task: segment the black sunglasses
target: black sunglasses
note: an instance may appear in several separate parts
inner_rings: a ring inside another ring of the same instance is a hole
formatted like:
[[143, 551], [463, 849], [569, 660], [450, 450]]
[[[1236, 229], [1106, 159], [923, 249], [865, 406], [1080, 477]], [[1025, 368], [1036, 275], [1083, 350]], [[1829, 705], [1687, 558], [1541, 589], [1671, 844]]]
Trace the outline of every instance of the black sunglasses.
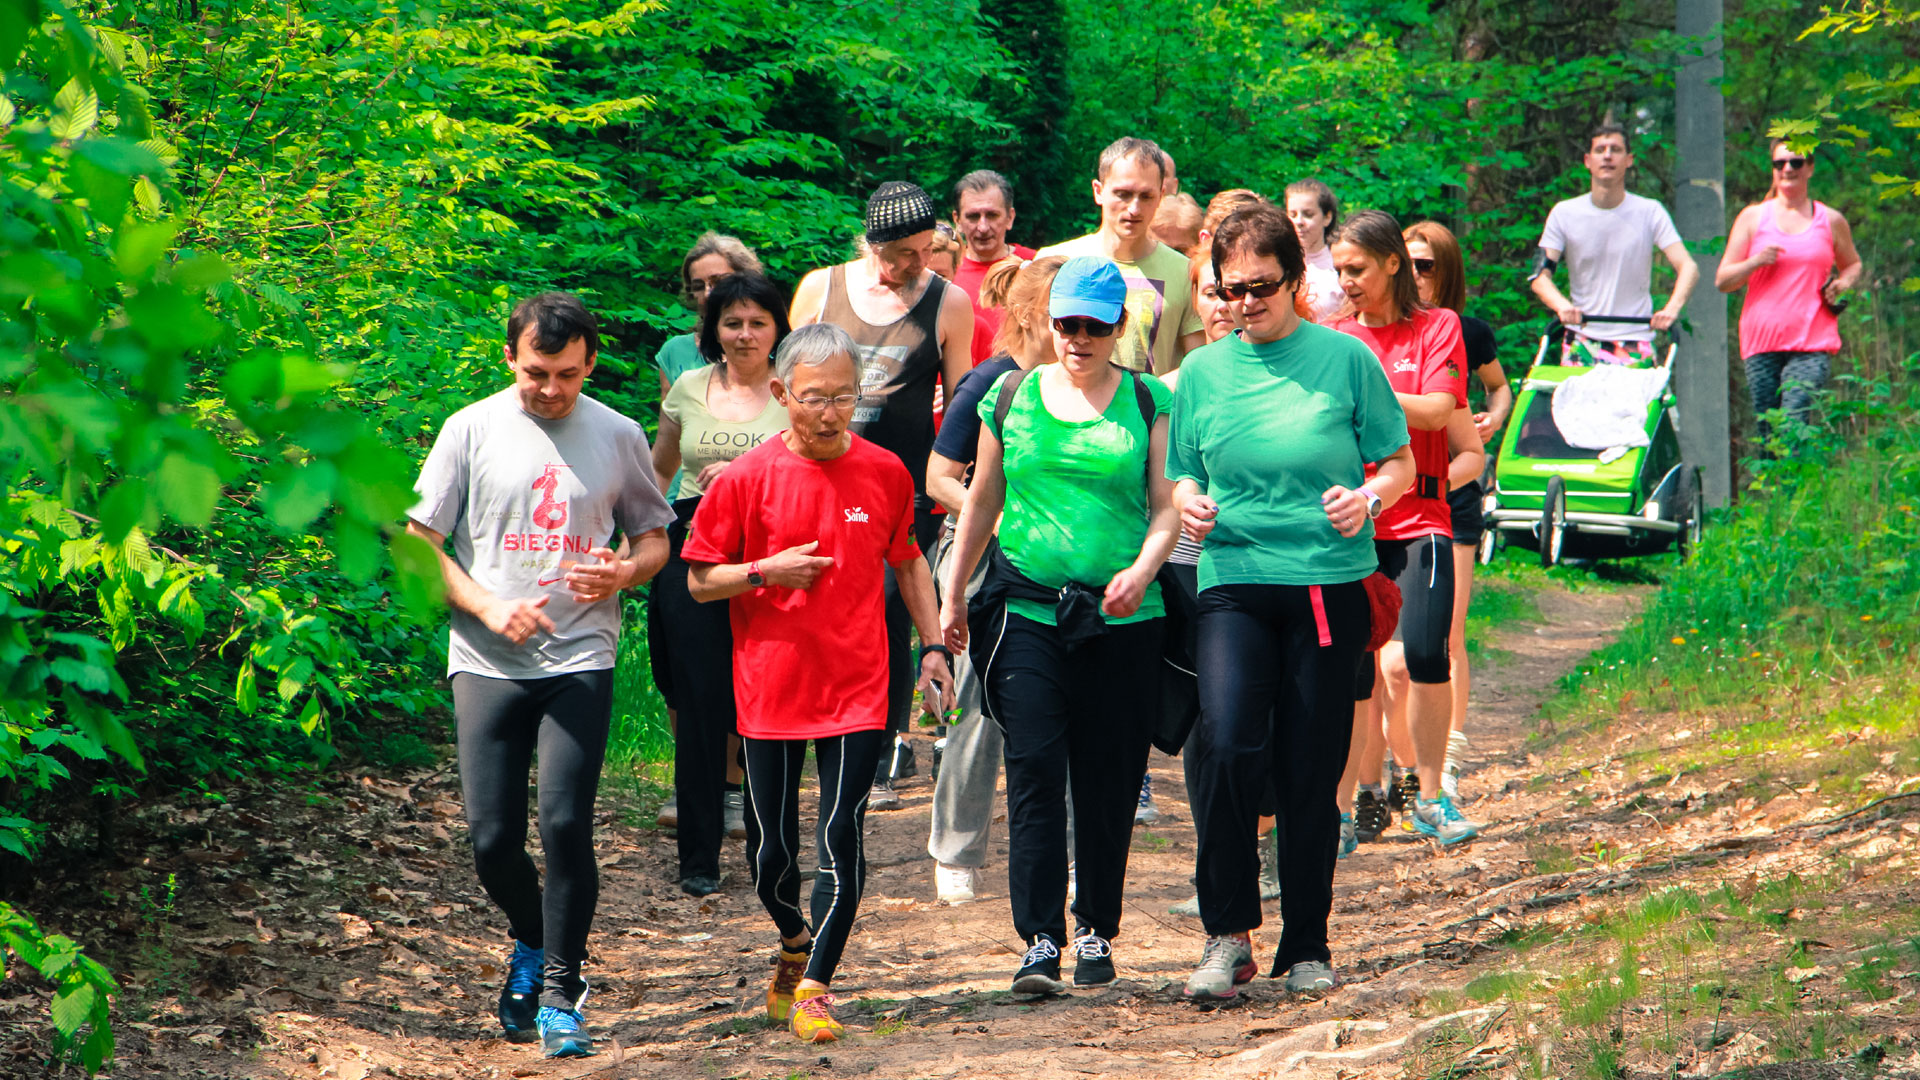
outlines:
[[1423, 275], [1431, 274], [1436, 266], [1436, 260], [1429, 258], [1412, 258], [1411, 263], [1416, 274]]
[[1117, 324], [1102, 321], [1088, 317], [1063, 317], [1052, 319], [1052, 325], [1055, 331], [1067, 337], [1076, 336], [1083, 332], [1093, 338], [1103, 338], [1113, 335]]
[[1218, 294], [1228, 301], [1238, 301], [1249, 295], [1261, 299], [1271, 298], [1284, 287], [1284, 283], [1276, 281], [1261, 281], [1257, 282], [1231, 284], [1223, 282], [1217, 286]]
[[1804, 168], [1808, 164], [1809, 158], [1798, 156], [1773, 159], [1772, 166], [1775, 171], [1781, 171], [1787, 168], [1796, 169]]

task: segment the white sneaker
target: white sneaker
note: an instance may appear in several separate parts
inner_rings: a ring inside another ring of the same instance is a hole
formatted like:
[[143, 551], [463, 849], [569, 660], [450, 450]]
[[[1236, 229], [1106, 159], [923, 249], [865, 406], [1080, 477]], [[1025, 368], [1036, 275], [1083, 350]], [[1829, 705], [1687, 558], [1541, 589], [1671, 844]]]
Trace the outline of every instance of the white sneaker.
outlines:
[[1068, 869], [1067, 886], [1067, 898], [1070, 905], [1077, 900], [1077, 865], [1075, 861], [1070, 860]]
[[982, 885], [982, 872], [977, 868], [953, 866], [939, 862], [936, 867], [936, 898], [953, 906], [974, 901]]
[[744, 799], [742, 791], [723, 792], [723, 813], [727, 836], [733, 839], [746, 839], [747, 831], [744, 819]]

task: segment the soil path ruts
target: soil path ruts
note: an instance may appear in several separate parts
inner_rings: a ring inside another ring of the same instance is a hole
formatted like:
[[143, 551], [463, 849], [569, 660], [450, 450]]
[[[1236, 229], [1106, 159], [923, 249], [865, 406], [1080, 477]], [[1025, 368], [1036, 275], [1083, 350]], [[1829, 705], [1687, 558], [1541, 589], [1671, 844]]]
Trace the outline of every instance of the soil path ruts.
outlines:
[[[1003, 993], [1019, 958], [1006, 907], [1004, 824], [998, 824], [983, 898], [955, 908], [936, 903], [925, 845], [932, 785], [925, 776], [902, 784], [903, 808], [869, 815], [869, 891], [836, 986], [850, 1041], [808, 1048], [761, 1018], [773, 936], [737, 849], [727, 852], [724, 891], [703, 901], [683, 897], [673, 885], [673, 844], [664, 834], [618, 821], [604, 800], [600, 847], [604, 871], [587, 1016], [604, 1052], [595, 1058], [548, 1063], [535, 1048], [502, 1042], [493, 1016], [504, 930], [486, 906], [468, 862], [453, 772], [341, 780], [325, 807], [266, 791], [219, 809], [147, 806], [127, 827], [152, 841], [144, 857], [98, 872], [123, 899], [178, 875], [174, 911], [101, 909], [61, 928], [124, 958], [136, 986], [122, 1022], [118, 1077], [656, 1077], [1201, 1077], [1236, 1071], [1225, 1059], [1327, 1019], [1401, 1019], [1424, 990], [1458, 984], [1475, 946], [1443, 928], [1472, 910], [1473, 898], [1530, 873], [1518, 826], [1565, 797], [1555, 789], [1528, 792], [1522, 740], [1557, 679], [1622, 626], [1639, 600], [1633, 592], [1540, 592], [1541, 620], [1494, 635], [1499, 658], [1477, 670], [1466, 812], [1489, 825], [1480, 841], [1443, 854], [1397, 827], [1340, 864], [1332, 938], [1346, 986], [1321, 1002], [1293, 1001], [1270, 979], [1256, 979], [1236, 1007], [1205, 1012], [1179, 999], [1204, 937], [1197, 921], [1168, 915], [1167, 907], [1188, 894], [1194, 838], [1178, 761], [1155, 754], [1151, 764], [1163, 820], [1136, 831], [1115, 986], [1033, 1003]], [[33, 994], [0, 1001], [0, 1076], [29, 1067]], [[1270, 962], [1279, 905], [1270, 903], [1256, 952]]]

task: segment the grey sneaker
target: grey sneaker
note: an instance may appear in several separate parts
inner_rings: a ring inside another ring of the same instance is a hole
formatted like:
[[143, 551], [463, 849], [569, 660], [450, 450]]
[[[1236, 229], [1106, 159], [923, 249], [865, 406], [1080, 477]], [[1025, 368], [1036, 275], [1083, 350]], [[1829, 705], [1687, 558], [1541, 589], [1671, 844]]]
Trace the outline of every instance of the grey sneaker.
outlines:
[[677, 829], [678, 817], [677, 798], [670, 796], [666, 802], [660, 808], [656, 816], [656, 825], [663, 829]]
[[1262, 901], [1279, 900], [1283, 894], [1279, 876], [1277, 830], [1270, 830], [1259, 838], [1260, 848], [1259, 896]]
[[1237, 999], [1239, 985], [1250, 982], [1258, 972], [1253, 959], [1249, 935], [1241, 935], [1210, 936], [1206, 942], [1201, 963], [1188, 980], [1183, 994], [1193, 1001], [1229, 1001]]
[[1190, 918], [1199, 918], [1200, 914], [1197, 894], [1168, 908], [1168, 913], [1172, 915]]
[[1151, 775], [1144, 773], [1134, 816], [1134, 823], [1140, 825], [1151, 825], [1157, 823], [1162, 816], [1153, 798]]
[[1467, 820], [1454, 806], [1450, 797], [1443, 793], [1437, 799], [1417, 799], [1409, 816], [1415, 831], [1438, 840], [1443, 845], [1450, 845], [1477, 837], [1480, 826]]
[[869, 810], [889, 810], [898, 808], [902, 801], [900, 796], [895, 790], [890, 780], [875, 781], [870, 790], [868, 805]]
[[744, 796], [740, 790], [723, 792], [723, 813], [727, 836], [733, 839], [745, 839], [747, 834], [744, 818]]
[[1285, 977], [1285, 987], [1288, 992], [1299, 994], [1317, 994], [1332, 990], [1339, 982], [1330, 964], [1316, 961], [1304, 961], [1291, 966]]

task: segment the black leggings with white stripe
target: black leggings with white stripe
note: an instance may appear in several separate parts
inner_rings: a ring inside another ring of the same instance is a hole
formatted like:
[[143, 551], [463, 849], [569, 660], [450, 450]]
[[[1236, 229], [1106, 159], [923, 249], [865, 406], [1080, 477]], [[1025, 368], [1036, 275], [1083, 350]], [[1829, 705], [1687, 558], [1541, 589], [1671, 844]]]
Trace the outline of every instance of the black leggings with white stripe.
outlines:
[[830, 985], [858, 910], [866, 872], [862, 833], [864, 816], [876, 766], [891, 737], [887, 731], [869, 730], [813, 740], [820, 790], [819, 819], [816, 834], [818, 872], [814, 877], [810, 921], [800, 909], [799, 794], [808, 741], [742, 738], [749, 803], [747, 848], [758, 894], [785, 940], [811, 930], [814, 940], [805, 978]]

